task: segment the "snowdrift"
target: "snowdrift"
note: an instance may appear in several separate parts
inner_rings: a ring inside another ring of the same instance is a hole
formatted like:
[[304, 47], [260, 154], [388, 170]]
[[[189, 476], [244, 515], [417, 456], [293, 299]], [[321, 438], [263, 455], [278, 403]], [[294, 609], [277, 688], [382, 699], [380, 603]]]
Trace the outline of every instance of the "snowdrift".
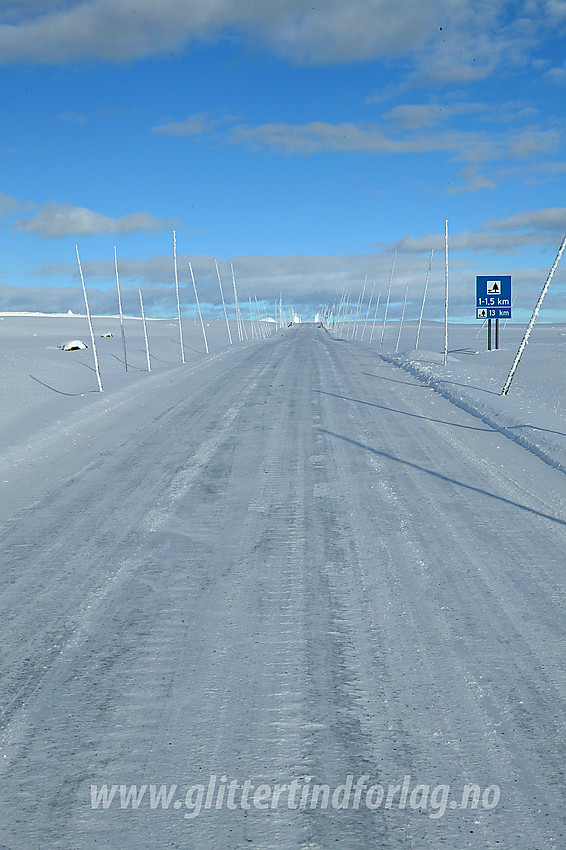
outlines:
[[74, 351], [88, 348], [87, 344], [80, 340], [71, 340], [67, 342], [60, 345], [59, 348], [64, 351]]

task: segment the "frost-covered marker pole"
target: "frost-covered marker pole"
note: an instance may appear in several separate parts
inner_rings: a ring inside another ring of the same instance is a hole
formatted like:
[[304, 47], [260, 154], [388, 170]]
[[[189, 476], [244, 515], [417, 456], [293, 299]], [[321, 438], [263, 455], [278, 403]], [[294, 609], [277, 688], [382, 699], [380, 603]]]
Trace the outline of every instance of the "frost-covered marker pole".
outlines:
[[367, 309], [366, 313], [363, 327], [361, 335], [360, 341], [363, 342], [368, 320], [368, 318], [372, 302], [375, 289], [376, 281], [374, 280], [372, 287]]
[[260, 310], [257, 297], [254, 293], [254, 299], [256, 307], [258, 325], [261, 338], [264, 339], [266, 338], [266, 331], [264, 319]]
[[373, 339], [377, 317], [380, 302], [381, 294], [381, 290], [378, 294], [376, 305], [373, 318], [371, 334], [370, 333], [369, 343], [371, 343]]
[[334, 313], [333, 318], [332, 329], [335, 330], [337, 326], [339, 319], [341, 309], [345, 293], [345, 291], [342, 291], [340, 299], [338, 303], [337, 308]]
[[346, 322], [349, 316], [351, 294], [351, 290], [348, 290], [346, 296], [343, 307], [340, 326], [340, 333], [346, 337]]
[[249, 305], [250, 325], [250, 329], [251, 339], [253, 340], [255, 337], [255, 327], [253, 317], [251, 296], [248, 296]]
[[123, 320], [123, 313], [121, 295], [119, 279], [117, 257], [117, 251], [116, 246], [114, 246], [115, 264], [115, 268], [117, 288], [118, 301], [121, 336], [123, 346], [124, 356], [125, 372], [129, 371], [128, 370], [126, 343], [125, 332]]
[[565, 234], [552, 267], [549, 273], [538, 300], [519, 348], [513, 364], [501, 393], [502, 396], [506, 396], [510, 386], [527, 342], [541, 307], [542, 303], [563, 253], [566, 247], [566, 236]]
[[485, 318], [479, 330], [476, 334], [476, 339], [478, 338], [481, 332], [486, 325], [488, 320], [486, 319]]
[[366, 286], [367, 278], [367, 274], [364, 280], [364, 284], [361, 295], [359, 303], [355, 322], [353, 338], [357, 340], [357, 336], [362, 313], [363, 309], [363, 303], [365, 295]]
[[339, 325], [338, 332], [346, 336], [346, 318], [350, 309], [350, 292], [349, 288], [344, 297], [344, 302], [342, 305], [342, 314], [340, 317], [340, 321]]
[[398, 334], [395, 351], [398, 352], [402, 330], [404, 319], [407, 300], [408, 292], [409, 285], [407, 283], [404, 299], [402, 311], [400, 321]]
[[151, 366], [149, 344], [147, 330], [147, 326], [141, 290], [138, 290], [140, 303], [140, 307], [143, 327], [146, 352], [147, 369], [149, 373], [151, 370]]
[[352, 339], [355, 326], [357, 319], [357, 315], [359, 310], [361, 298], [361, 292], [356, 305], [355, 310], [352, 315], [352, 321], [349, 325], [347, 333], [348, 339], [352, 335]]
[[447, 365], [448, 343], [448, 295], [449, 277], [448, 254], [448, 220], [445, 220], [445, 329], [444, 352], [444, 365]]
[[349, 289], [348, 293], [347, 298], [342, 316], [341, 332], [346, 338], [348, 334], [348, 329], [347, 322], [349, 326], [351, 311], [351, 292]]
[[189, 261], [189, 268], [193, 285], [194, 292], [203, 336], [206, 354], [208, 355], [209, 351], [205, 328], [201, 311], [195, 280], [191, 263]]
[[227, 329], [229, 341], [230, 345], [232, 345], [232, 337], [228, 319], [224, 296], [223, 291], [220, 273], [217, 261], [215, 258], [215, 265], [218, 279], [221, 298]]
[[344, 290], [341, 297], [337, 312], [335, 315], [333, 329], [340, 331], [340, 323], [342, 316], [343, 311], [345, 304], [346, 294], [346, 290]]
[[184, 365], [185, 359], [183, 340], [183, 336], [181, 314], [179, 290], [178, 278], [177, 261], [176, 238], [176, 233], [173, 229], [173, 239], [174, 261], [174, 273], [177, 305], [179, 330], [181, 354], [181, 360]]
[[383, 325], [380, 343], [380, 347], [383, 346], [386, 324], [391, 292], [392, 282], [395, 264], [397, 251], [395, 248], [394, 254], [390, 276], [384, 316]]
[[248, 339], [239, 304], [237, 292], [236, 282], [233, 264], [230, 263], [232, 278], [234, 297], [236, 312], [238, 331], [240, 341], [246, 340]]
[[76, 245], [76, 251], [84, 298], [86, 311], [90, 333], [92, 347], [96, 374], [99, 390], [101, 393], [103, 391], [103, 387], [101, 379], [99, 365], [95, 340], [88, 300], [79, 253], [78, 245]]
[[[513, 309], [516, 298], [516, 295], [512, 297], [511, 308]], [[507, 317], [504, 322], [503, 327], [505, 329], [509, 320]]]
[[425, 284], [418, 324], [416, 337], [415, 350], [418, 350], [419, 341], [424, 310], [430, 274], [434, 251], [432, 248], [425, 282]]

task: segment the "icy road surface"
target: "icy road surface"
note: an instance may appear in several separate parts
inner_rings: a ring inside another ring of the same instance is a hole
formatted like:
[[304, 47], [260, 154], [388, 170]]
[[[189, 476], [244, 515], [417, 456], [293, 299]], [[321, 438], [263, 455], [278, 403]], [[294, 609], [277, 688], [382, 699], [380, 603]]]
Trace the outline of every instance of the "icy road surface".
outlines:
[[[2, 618], [1, 847], [38, 849], [243, 848], [371, 850], [405, 848], [538, 848], [565, 848], [566, 476], [372, 352], [307, 324], [205, 361], [196, 368], [177, 368], [145, 384], [102, 397], [8, 463], [3, 478]], [[212, 776], [220, 784], [252, 782], [248, 806], [220, 801], [196, 811], [199, 783], [209, 790]], [[326, 784], [332, 791], [367, 776], [357, 806], [310, 805], [309, 787]], [[92, 803], [92, 786], [125, 793], [149, 786], [136, 809], [129, 799]], [[466, 783], [492, 789], [475, 810], [459, 806]], [[150, 807], [149, 785], [174, 789], [168, 806]], [[400, 786], [406, 786], [378, 805], [379, 787]], [[294, 800], [274, 788], [294, 782], [299, 792]]]

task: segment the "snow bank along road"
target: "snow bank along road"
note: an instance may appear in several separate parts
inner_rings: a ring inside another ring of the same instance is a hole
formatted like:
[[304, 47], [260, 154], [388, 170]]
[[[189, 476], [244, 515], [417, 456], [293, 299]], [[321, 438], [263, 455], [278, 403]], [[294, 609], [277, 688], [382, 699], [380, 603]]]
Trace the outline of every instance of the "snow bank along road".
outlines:
[[179, 367], [146, 385], [97, 400], [84, 419], [78, 417], [9, 464], [3, 477], [2, 660], [1, 846], [11, 848], [345, 848], [565, 848], [565, 583], [566, 477], [363, 346], [332, 338], [323, 328], [301, 326], [190, 368]]

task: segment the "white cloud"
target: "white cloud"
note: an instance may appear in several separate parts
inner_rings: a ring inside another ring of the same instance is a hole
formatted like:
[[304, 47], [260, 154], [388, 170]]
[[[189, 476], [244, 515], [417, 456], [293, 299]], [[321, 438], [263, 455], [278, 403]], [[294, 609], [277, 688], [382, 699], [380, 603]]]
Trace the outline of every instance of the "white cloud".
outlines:
[[108, 107], [110, 108], [102, 108], [95, 110], [89, 114], [73, 110], [66, 111], [61, 113], [56, 116], [56, 120], [66, 122], [77, 124], [85, 124], [94, 117], [100, 117], [117, 116], [124, 113], [124, 109], [120, 108]]
[[62, 112], [56, 116], [56, 120], [76, 124], [83, 124], [87, 123], [88, 117], [83, 113], [76, 111], [71, 111]]
[[216, 39], [230, 30], [270, 46], [278, 53], [299, 62], [308, 63], [349, 61], [403, 53], [421, 46], [436, 32], [438, 17], [453, 17], [454, 0], [436, 0], [434, 6], [423, 3], [416, 5], [406, 0], [328, 0], [314, 7], [311, 0], [287, 0], [283, 3], [258, 0], [200, 0], [192, 3], [175, 0], [94, 0], [82, 2], [66, 3], [24, 3], [19, 13], [14, 3], [0, 17], [0, 55], [3, 61], [67, 62], [95, 58], [121, 62], [180, 49], [196, 39]]
[[493, 104], [480, 102], [466, 101], [452, 101], [445, 98], [441, 101], [419, 104], [403, 103], [395, 107], [383, 116], [385, 120], [389, 121], [401, 131], [416, 130], [429, 127], [450, 121], [461, 116], [474, 115], [476, 122], [489, 122], [504, 125], [507, 130], [509, 123], [531, 120], [537, 115], [537, 109], [522, 102], [506, 101]]
[[558, 147], [560, 139], [558, 131], [533, 128], [500, 132], [484, 132], [453, 129], [442, 129], [421, 133], [392, 135], [376, 124], [311, 122], [301, 125], [271, 123], [253, 127], [241, 125], [232, 130], [232, 143], [247, 145], [253, 150], [270, 150], [289, 155], [308, 155], [324, 151], [378, 154], [410, 154], [440, 152], [451, 154], [457, 160], [472, 163], [482, 163], [507, 156], [516, 157], [527, 157], [539, 152], [547, 152]]
[[233, 142], [245, 145], [254, 150], [268, 149], [285, 154], [311, 154], [323, 151], [351, 151], [373, 153], [392, 153], [401, 152], [395, 140], [388, 138], [377, 125], [361, 125], [350, 122], [335, 124], [317, 121], [313, 121], [302, 125], [294, 125], [283, 123], [271, 123], [252, 127], [244, 125], [235, 128], [232, 135]]
[[301, 125], [294, 125], [282, 123], [272, 123], [251, 127], [242, 125], [234, 129], [232, 137], [234, 142], [246, 145], [255, 150], [269, 149], [280, 153], [305, 155], [326, 151], [380, 154], [424, 153], [434, 151], [462, 151], [464, 138], [469, 141], [474, 138], [474, 144], [478, 144], [478, 137], [471, 134], [441, 131], [433, 135], [394, 138], [376, 124], [347, 122], [334, 124], [314, 121]]
[[518, 158], [526, 158], [538, 153], [545, 153], [557, 150], [560, 144], [560, 135], [558, 131], [554, 130], [542, 130], [536, 127], [532, 127], [510, 134], [510, 156]]
[[[564, 0], [546, 0], [546, 6], [549, 17], [555, 24], [557, 26], [566, 24], [566, 5], [564, 4]], [[534, 10], [536, 12], [536, 6]]]
[[208, 117], [205, 113], [198, 113], [187, 117], [183, 122], [169, 122], [152, 127], [152, 133], [157, 135], [184, 136], [190, 136], [201, 135], [214, 129], [217, 122]]
[[566, 172], [566, 162], [562, 161], [556, 162], [548, 162], [542, 163], [537, 166], [536, 170], [542, 173], [551, 174], [560, 174]]
[[207, 3], [181, 3], [176, 0], [161, 0], [158, 4], [152, 0], [93, 0], [89, 2], [78, 2], [53, 5], [43, 14], [34, 14], [32, 9], [24, 12], [16, 22], [0, 25], [0, 61], [29, 61], [49, 64], [98, 58], [119, 63], [179, 49], [189, 40], [203, 36], [219, 27], [218, 13], [225, 4], [220, 0], [211, 0]]
[[54, 202], [46, 202], [39, 207], [37, 213], [31, 217], [16, 221], [12, 226], [14, 230], [29, 232], [44, 237], [53, 238], [71, 235], [110, 234], [123, 234], [146, 230], [161, 230], [168, 224], [144, 212], [138, 212], [126, 215], [119, 218], [112, 218], [82, 207]]
[[485, 189], [494, 189], [498, 186], [495, 181], [489, 178], [484, 174], [475, 166], [471, 165], [460, 170], [458, 176], [464, 181], [459, 185], [450, 187], [447, 191], [448, 194], [459, 194], [465, 192], [473, 192]]
[[[318, 305], [339, 296], [344, 288], [356, 289], [367, 274], [368, 280], [388, 278], [392, 257], [388, 252], [372, 254], [315, 256], [307, 255], [264, 256], [254, 255], [217, 258], [227, 299], [231, 302], [228, 285], [231, 280], [230, 262], [234, 266], [239, 296], [244, 303], [250, 295], [269, 301], [278, 300], [280, 292], [291, 302]], [[126, 289], [130, 280], [144, 289], [144, 303], [148, 292], [148, 303], [164, 306], [173, 314], [175, 307], [174, 274], [172, 256], [153, 255], [148, 259], [137, 259], [119, 255], [120, 281]], [[195, 303], [188, 271], [189, 259], [193, 268], [200, 298], [203, 303], [220, 304], [218, 283], [213, 256], [178, 254], [179, 280], [183, 303], [187, 305]], [[85, 279], [95, 284], [94, 292], [107, 283], [111, 305], [115, 302], [113, 258], [102, 261], [82, 260]], [[42, 277], [78, 280], [76, 263], [61, 265], [46, 264], [37, 274]], [[400, 273], [420, 280], [422, 269], [421, 257], [398, 258]]]
[[286, 4], [264, 4], [265, 9], [279, 7], [275, 13], [263, 14], [256, 18], [256, 25], [264, 42], [271, 44], [278, 53], [300, 63], [341, 62], [402, 55], [422, 47], [435, 37], [438, 31], [438, 19], [452, 17], [453, 1], [439, 0], [434, 4], [409, 2], [404, 0], [350, 0], [347, 4], [341, 0], [326, 0], [325, 3], [313, 5], [311, 1]]
[[556, 67], [547, 71], [544, 76], [545, 80], [557, 85], [563, 86], [566, 85], [566, 68]]
[[430, 2], [407, 0], [331, 0], [313, 4], [312, 0], [191, 0], [68, 0], [62, 3], [55, 0], [13, 0], [4, 4], [0, 16], [0, 62], [68, 63], [93, 59], [127, 62], [149, 56], [180, 51], [196, 41], [232, 38], [266, 46], [278, 55], [301, 64], [336, 63], [413, 56], [420, 76], [451, 83], [465, 82], [489, 75], [497, 65], [511, 66], [528, 62], [544, 29], [557, 24], [559, 6], [549, 3], [538, 9], [527, 31], [521, 12], [529, 6], [529, 0], [437, 0]]
[[[566, 207], [553, 207], [536, 210], [525, 211], [507, 218], [490, 221], [487, 226], [499, 231], [511, 231], [529, 229], [542, 232], [547, 231], [562, 233], [566, 233]], [[520, 235], [524, 237], [525, 233]]]
[[12, 197], [1, 191], [0, 192], [0, 216], [5, 216], [9, 215], [16, 210], [22, 206], [21, 202], [15, 198]]
[[[533, 233], [496, 233], [481, 230], [477, 231], [463, 231], [449, 236], [449, 251], [500, 254], [518, 253], [527, 248], [534, 247], [546, 247], [554, 244], [555, 240], [549, 234]], [[417, 237], [407, 236], [389, 246], [392, 249], [396, 248], [399, 252], [414, 253], [422, 253], [433, 248], [437, 251], [444, 252], [444, 236], [440, 233]]]
[[[437, 233], [406, 237], [392, 244], [379, 246], [374, 253], [323, 256], [301, 255], [267, 256], [252, 255], [218, 258], [221, 274], [226, 283], [231, 279], [230, 262], [234, 267], [241, 301], [255, 296], [269, 304], [282, 293], [286, 303], [316, 309], [325, 303], [333, 303], [347, 288], [357, 295], [366, 276], [370, 287], [376, 281], [376, 293], [387, 289], [394, 249], [398, 250], [392, 294], [392, 319], [398, 317], [405, 286], [409, 284], [408, 318], [415, 317], [422, 293], [431, 247], [436, 250], [430, 279], [427, 312], [429, 318], [442, 315], [444, 292], [444, 233], [441, 221]], [[473, 316], [473, 280], [478, 271], [506, 256], [506, 270], [522, 285], [538, 284], [548, 271], [547, 264], [554, 256], [559, 229], [566, 212], [564, 208], [524, 212], [509, 218], [486, 223], [478, 229], [450, 233], [451, 316]], [[172, 256], [155, 254], [145, 260], [129, 257], [119, 251], [122, 292], [127, 311], [138, 314], [137, 288], [141, 286], [149, 315], [174, 315], [176, 307]], [[0, 309], [81, 310], [81, 296], [76, 263], [70, 262], [63, 265], [47, 264], [36, 272], [37, 277], [45, 280], [46, 287], [0, 287]], [[219, 292], [213, 256], [178, 254], [181, 303], [189, 310], [194, 301], [187, 261], [192, 262], [201, 302], [206, 305], [219, 305]], [[83, 270], [90, 287], [93, 312], [116, 313], [116, 301], [113, 257], [100, 261], [83, 259]], [[526, 268], [519, 259], [515, 270], [508, 257], [534, 250], [540, 251], [542, 268]], [[62, 287], [50, 286], [53, 280], [61, 281]]]
[[[450, 251], [463, 252], [513, 254], [531, 248], [547, 248], [555, 246], [557, 242], [557, 234], [566, 233], [566, 208], [555, 207], [536, 210], [527, 210], [507, 218], [488, 220], [477, 230], [460, 231], [450, 235], [449, 239]], [[433, 248], [439, 251], [444, 249], [444, 237], [440, 232], [416, 237], [407, 236], [389, 246], [388, 249], [408, 253], [419, 253]]]
[[401, 104], [395, 107], [383, 117], [387, 120], [392, 121], [400, 130], [414, 130], [432, 126], [439, 123], [447, 121], [454, 113], [454, 108], [441, 103], [431, 103], [427, 104]]

